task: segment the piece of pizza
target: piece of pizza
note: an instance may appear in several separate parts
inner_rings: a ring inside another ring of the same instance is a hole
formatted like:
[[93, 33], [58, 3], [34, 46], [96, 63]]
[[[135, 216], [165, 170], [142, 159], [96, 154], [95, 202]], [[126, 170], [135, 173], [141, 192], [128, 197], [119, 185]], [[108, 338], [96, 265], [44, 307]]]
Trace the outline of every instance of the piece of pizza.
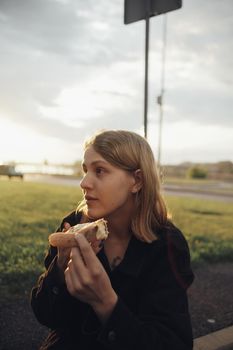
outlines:
[[70, 248], [74, 247], [78, 245], [75, 236], [80, 233], [84, 235], [91, 244], [97, 241], [101, 241], [107, 238], [109, 234], [106, 220], [100, 218], [99, 220], [92, 222], [80, 224], [71, 227], [65, 232], [60, 232], [52, 233], [49, 237], [49, 241], [50, 245], [61, 248]]

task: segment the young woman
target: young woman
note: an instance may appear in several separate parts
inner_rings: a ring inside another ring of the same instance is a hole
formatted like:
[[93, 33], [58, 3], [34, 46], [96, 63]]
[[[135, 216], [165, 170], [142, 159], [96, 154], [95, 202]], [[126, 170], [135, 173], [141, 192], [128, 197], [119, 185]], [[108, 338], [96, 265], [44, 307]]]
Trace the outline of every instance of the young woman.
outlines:
[[123, 131], [104, 131], [94, 136], [86, 142], [83, 163], [84, 176], [81, 183], [84, 198], [78, 209], [63, 220], [58, 231], [63, 231], [80, 222], [92, 221], [102, 218], [107, 220], [110, 234], [103, 246], [93, 248], [82, 234], [77, 236], [78, 248], [66, 249], [50, 248], [45, 260], [46, 271], [40, 278], [31, 295], [31, 304], [38, 321], [50, 328], [50, 332], [40, 349], [88, 350], [92, 349], [131, 350], [135, 349], [160, 350], [192, 350], [192, 332], [186, 291], [194, 279], [190, 264], [190, 258], [188, 246], [182, 234], [168, 218], [166, 207], [160, 193], [160, 184], [152, 151], [146, 140], [133, 132]]

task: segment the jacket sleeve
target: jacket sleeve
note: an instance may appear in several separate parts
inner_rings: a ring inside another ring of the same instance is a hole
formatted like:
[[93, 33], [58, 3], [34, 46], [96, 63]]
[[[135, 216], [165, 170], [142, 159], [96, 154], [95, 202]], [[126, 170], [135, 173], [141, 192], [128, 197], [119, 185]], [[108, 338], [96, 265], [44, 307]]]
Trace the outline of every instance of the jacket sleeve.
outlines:
[[193, 347], [193, 341], [191, 325], [186, 292], [187, 287], [192, 283], [194, 277], [190, 265], [190, 260], [188, 247], [186, 242], [183, 237], [178, 235], [168, 237], [164, 248], [157, 252], [157, 257], [155, 261], [155, 273], [151, 274], [151, 282], [141, 288], [138, 311], [133, 314], [120, 298], [111, 316], [99, 334], [99, 340], [110, 350], [129, 350], [134, 348], [148, 350], [191, 350]]
[[[42, 324], [53, 329], [67, 325], [71, 312], [74, 307], [77, 308], [79, 301], [75, 299], [68, 293], [64, 280], [61, 276], [56, 263], [57, 259], [57, 249], [54, 247], [50, 247], [45, 258], [45, 272], [40, 276], [36, 285], [32, 288], [30, 302], [31, 300], [31, 306], [38, 321]], [[64, 222], [69, 222], [72, 227], [75, 223], [72, 215], [63, 220], [57, 231], [62, 231]], [[80, 313], [82, 309], [81, 302], [80, 304]]]

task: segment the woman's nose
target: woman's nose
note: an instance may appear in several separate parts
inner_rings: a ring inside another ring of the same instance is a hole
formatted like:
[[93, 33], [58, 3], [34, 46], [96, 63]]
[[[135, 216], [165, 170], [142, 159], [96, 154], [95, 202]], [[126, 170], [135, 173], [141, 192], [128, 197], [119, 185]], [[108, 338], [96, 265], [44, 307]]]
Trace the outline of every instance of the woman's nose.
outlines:
[[85, 174], [80, 183], [80, 187], [83, 189], [91, 188], [92, 186], [92, 184], [90, 176], [87, 174]]

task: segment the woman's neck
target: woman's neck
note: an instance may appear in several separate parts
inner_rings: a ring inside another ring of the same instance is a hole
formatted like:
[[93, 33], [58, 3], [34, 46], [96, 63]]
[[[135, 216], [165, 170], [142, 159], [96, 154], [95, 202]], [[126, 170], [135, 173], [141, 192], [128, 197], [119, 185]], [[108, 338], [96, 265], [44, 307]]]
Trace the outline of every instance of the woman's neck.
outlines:
[[108, 260], [111, 270], [113, 270], [116, 266], [120, 264], [123, 259], [131, 238], [132, 236], [132, 232], [130, 226], [130, 222], [126, 221], [119, 220], [115, 221], [110, 219], [108, 222], [109, 235], [105, 242], [104, 243], [104, 248], [105, 254]]
[[119, 218], [113, 219], [112, 218], [108, 220], [108, 218], [106, 218], [108, 223], [108, 229], [110, 233], [109, 238], [111, 240], [117, 240], [124, 241], [128, 241], [132, 235], [131, 226], [131, 220], [122, 218], [120, 220]]

